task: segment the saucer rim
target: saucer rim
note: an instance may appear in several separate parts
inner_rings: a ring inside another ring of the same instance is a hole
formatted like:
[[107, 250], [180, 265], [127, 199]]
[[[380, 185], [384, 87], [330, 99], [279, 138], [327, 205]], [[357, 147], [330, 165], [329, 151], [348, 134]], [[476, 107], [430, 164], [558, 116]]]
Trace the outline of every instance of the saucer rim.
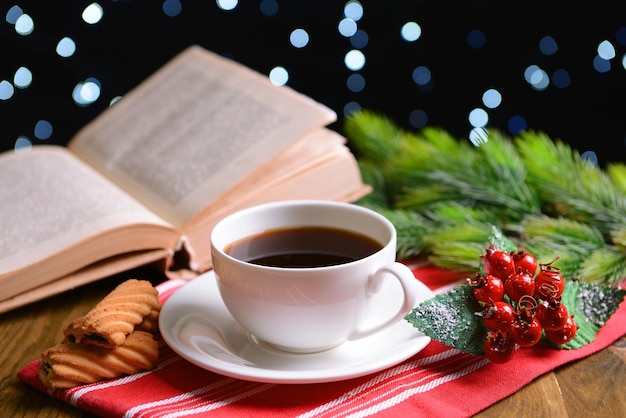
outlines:
[[[208, 356], [204, 357], [205, 361], [200, 360], [190, 348], [173, 335], [173, 329], [166, 328], [166, 323], [172, 321], [169, 313], [181, 308], [175, 305], [185, 304], [179, 299], [196, 287], [208, 287], [215, 286], [215, 294], [208, 300], [213, 303], [218, 303], [232, 321], [236, 324], [235, 320], [230, 316], [219, 295], [214, 272], [211, 270], [193, 279], [176, 290], [163, 304], [159, 318], [159, 329], [164, 342], [177, 354], [189, 362], [203, 369], [225, 376], [238, 379], [262, 383], [295, 384], [327, 383], [341, 381], [359, 377], [381, 371], [396, 365], [420, 352], [431, 342], [431, 338], [425, 335], [415, 328], [405, 328], [413, 333], [417, 332], [420, 335], [412, 335], [409, 341], [401, 344], [401, 349], [394, 350], [382, 358], [371, 358], [376, 362], [366, 363], [362, 359], [344, 367], [333, 367], [314, 370], [288, 370], [243, 366], [228, 362], [224, 362]], [[428, 292], [418, 303], [433, 296], [432, 292], [424, 286], [423, 291]], [[362, 341], [391, 330], [387, 329], [361, 340]], [[297, 357], [303, 354], [285, 353], [280, 354]], [[254, 347], [254, 343], [247, 341], [249, 345]], [[350, 343], [359, 343], [359, 341], [354, 341]], [[255, 349], [262, 349], [258, 345]], [[175, 319], [173, 325], [177, 324]], [[239, 358], [246, 360], [243, 356]]]

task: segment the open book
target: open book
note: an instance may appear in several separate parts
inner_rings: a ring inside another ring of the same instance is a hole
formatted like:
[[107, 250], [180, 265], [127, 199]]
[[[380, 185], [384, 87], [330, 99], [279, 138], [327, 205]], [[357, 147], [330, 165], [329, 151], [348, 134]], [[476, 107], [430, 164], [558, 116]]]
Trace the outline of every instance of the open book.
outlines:
[[359, 169], [342, 136], [326, 127], [337, 118], [332, 110], [287, 87], [274, 86], [267, 77], [197, 46], [192, 46], [181, 53], [83, 128], [65, 147], [40, 145], [23, 152], [0, 153], [0, 313], [83, 284], [148, 263], [158, 263], [170, 277], [192, 277], [211, 268], [209, 237], [212, 227], [225, 215], [249, 206], [270, 201], [300, 198], [353, 201], [369, 192], [369, 187], [362, 182]]

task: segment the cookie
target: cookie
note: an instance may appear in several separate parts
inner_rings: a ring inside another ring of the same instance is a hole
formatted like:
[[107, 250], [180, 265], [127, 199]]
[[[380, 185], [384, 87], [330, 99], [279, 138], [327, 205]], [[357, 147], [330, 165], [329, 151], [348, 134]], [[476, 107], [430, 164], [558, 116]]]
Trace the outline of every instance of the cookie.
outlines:
[[153, 330], [156, 323], [154, 319], [158, 316], [161, 306], [157, 291], [149, 281], [144, 280], [130, 279], [120, 284], [85, 315], [71, 322], [64, 330], [65, 341], [69, 343], [79, 343], [108, 348], [113, 348], [123, 343], [127, 335], [133, 332], [137, 326], [146, 320], [152, 321]]
[[52, 347], [43, 352], [38, 374], [39, 378], [45, 387], [51, 389], [65, 389], [84, 384], [92, 383], [154, 369], [157, 365], [159, 352], [158, 343], [151, 334], [143, 331], [135, 331], [127, 336], [122, 344], [113, 348], [107, 348], [77, 343], [63, 343]]
[[144, 317], [142, 322], [135, 327], [135, 330], [140, 330], [148, 332], [154, 335], [159, 334], [159, 328], [158, 321], [160, 312], [160, 308], [156, 308], [151, 310], [151, 311], [148, 315]]

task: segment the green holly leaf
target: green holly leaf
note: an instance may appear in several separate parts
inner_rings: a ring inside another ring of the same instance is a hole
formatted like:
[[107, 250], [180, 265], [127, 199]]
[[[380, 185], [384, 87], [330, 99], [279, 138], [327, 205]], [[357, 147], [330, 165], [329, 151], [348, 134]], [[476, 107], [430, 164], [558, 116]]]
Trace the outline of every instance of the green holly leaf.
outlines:
[[429, 337], [446, 345], [468, 353], [483, 355], [483, 344], [487, 334], [487, 330], [481, 317], [477, 314], [481, 312], [481, 308], [473, 295], [473, 289], [471, 285], [461, 285], [443, 294], [437, 295], [419, 305], [408, 314], [405, 319]]
[[[405, 318], [410, 323], [431, 338], [453, 348], [472, 354], [483, 355], [483, 344], [488, 331], [485, 326], [480, 314], [481, 308], [473, 295], [473, 288], [469, 285], [461, 285], [443, 294], [438, 295], [422, 303], [412, 310]], [[626, 290], [605, 286], [595, 285], [573, 281], [567, 281], [562, 296], [562, 303], [568, 308], [568, 312], [573, 315], [578, 328], [576, 337], [567, 344], [553, 347], [564, 349], [577, 349], [593, 341], [597, 333], [624, 300]]]
[[561, 302], [567, 307], [570, 314], [574, 316], [574, 321], [578, 328], [576, 335], [573, 340], [566, 344], [558, 347], [568, 349], [577, 349], [593, 341], [597, 333], [615, 311], [616, 311], [626, 295], [626, 290], [607, 286], [603, 286], [573, 281], [567, 281]]

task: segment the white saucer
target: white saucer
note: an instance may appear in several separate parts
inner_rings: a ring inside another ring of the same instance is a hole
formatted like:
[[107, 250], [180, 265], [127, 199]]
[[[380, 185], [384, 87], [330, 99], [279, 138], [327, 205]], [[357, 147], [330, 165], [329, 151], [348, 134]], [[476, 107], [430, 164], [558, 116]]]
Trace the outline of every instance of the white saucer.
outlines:
[[[317, 383], [343, 380], [358, 377], [385, 369], [401, 362], [421, 351], [432, 340], [404, 320], [376, 334], [359, 340], [349, 341], [335, 348], [323, 352], [310, 354], [293, 354], [284, 352], [258, 342], [239, 326], [229, 313], [219, 294], [214, 273], [210, 271], [196, 278], [175, 292], [163, 305], [159, 321], [160, 331], [166, 343], [180, 356], [199, 367], [227, 376], [251, 381], [273, 383]], [[379, 293], [372, 317], [388, 314], [395, 292], [401, 292], [394, 280], [387, 280]], [[421, 299], [417, 302], [433, 297], [432, 292], [424, 285]]]

